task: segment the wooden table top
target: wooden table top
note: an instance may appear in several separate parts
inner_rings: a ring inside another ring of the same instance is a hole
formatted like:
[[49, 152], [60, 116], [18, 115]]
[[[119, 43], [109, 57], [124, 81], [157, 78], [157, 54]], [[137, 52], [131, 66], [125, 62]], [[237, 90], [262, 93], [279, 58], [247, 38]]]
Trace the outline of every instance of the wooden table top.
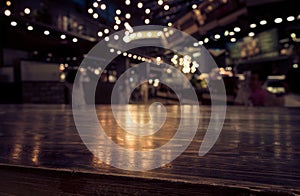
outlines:
[[[214, 147], [203, 157], [198, 156], [198, 151], [210, 118], [210, 106], [200, 106], [199, 126], [198, 131], [192, 142], [185, 152], [172, 162], [154, 170], [139, 172], [128, 171], [115, 168], [100, 161], [91, 153], [83, 143], [76, 129], [72, 114], [71, 106], [67, 105], [0, 105], [0, 164], [5, 165], [31, 166], [35, 168], [64, 169], [79, 172], [106, 174], [153, 179], [159, 179], [192, 183], [207, 184], [218, 184], [226, 186], [235, 186], [259, 189], [273, 189], [300, 193], [300, 108], [259, 108], [228, 106], [226, 117], [222, 131]], [[98, 105], [96, 107], [99, 121], [114, 142], [122, 146], [136, 150], [148, 148], [155, 148], [167, 142], [173, 135], [179, 120], [178, 106], [174, 105], [166, 106], [167, 110], [171, 112], [167, 117], [166, 123], [158, 133], [146, 141], [142, 137], [133, 136], [123, 131], [114, 120], [109, 105]], [[131, 105], [133, 114], [147, 121], [148, 115], [141, 114], [140, 105]]]

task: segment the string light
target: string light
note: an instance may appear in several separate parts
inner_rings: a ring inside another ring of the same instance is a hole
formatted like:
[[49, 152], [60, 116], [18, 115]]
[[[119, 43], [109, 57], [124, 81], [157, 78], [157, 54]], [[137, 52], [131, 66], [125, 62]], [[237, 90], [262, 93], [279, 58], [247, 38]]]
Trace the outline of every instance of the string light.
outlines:
[[105, 29], [104, 32], [105, 34], [109, 34], [109, 29]]
[[96, 8], [100, 5], [96, 2], [94, 2], [93, 5], [94, 8]]
[[117, 40], [119, 40], [119, 36], [118, 35], [114, 35], [114, 39]]
[[231, 42], [236, 42], [236, 38], [231, 38], [231, 40], [230, 38]]
[[256, 28], [257, 25], [255, 23], [251, 23], [253, 24], [250, 24], [250, 28]]
[[281, 18], [277, 18], [273, 21], [278, 24], [282, 22], [284, 20]]
[[32, 26], [28, 26], [27, 28], [30, 32], [31, 30], [32, 32], [33, 28]]
[[130, 13], [126, 13], [125, 17], [126, 19], [130, 19], [131, 17]]
[[65, 38], [66, 40], [66, 35], [63, 34], [59, 37], [64, 40]]
[[141, 2], [140, 2], [137, 4], [138, 8], [142, 8], [143, 7], [143, 3]]
[[11, 26], [17, 26], [17, 22], [13, 21], [11, 22]]
[[9, 10], [5, 10], [4, 13], [6, 16], [10, 16], [11, 15], [11, 11]]
[[103, 35], [104, 34], [100, 31], [97, 33], [98, 37], [102, 37]]
[[164, 10], [167, 10], [165, 11], [169, 10], [169, 5], [165, 5], [164, 8]]
[[49, 35], [51, 33], [47, 30], [45, 30], [44, 33], [44, 35]]
[[260, 20], [260, 25], [266, 25], [267, 23], [267, 21], [266, 20], [262, 20], [261, 22]]
[[75, 43], [79, 42], [78, 41], [78, 39], [77, 38], [73, 38], [72, 42], [73, 41]]
[[93, 13], [93, 9], [91, 8], [89, 8], [88, 11], [89, 14], [92, 14]]
[[148, 7], [145, 11], [146, 14], [150, 14], [150, 9]]
[[253, 32], [249, 32], [248, 36], [249, 35], [251, 37], [255, 36], [255, 33]]
[[130, 5], [131, 1], [130, 3], [130, 0], [126, 0], [125, 3], [126, 5]]
[[235, 27], [234, 30], [236, 32], [240, 32], [242, 30], [238, 27]]
[[289, 21], [290, 22], [295, 20], [295, 17], [293, 16], [289, 16], [288, 18], [287, 16], [287, 21]]
[[101, 4], [100, 8], [103, 10], [107, 9], [106, 8], [106, 5], [105, 4]]
[[216, 39], [220, 39], [222, 37], [218, 34], [217, 34], [213, 37]]
[[93, 16], [94, 19], [97, 19], [98, 18], [98, 14], [96, 13], [94, 13]]
[[149, 24], [150, 22], [150, 20], [149, 19], [145, 19], [145, 24]]
[[116, 14], [119, 15], [121, 14], [121, 10], [117, 9], [119, 10], [116, 10]]
[[224, 33], [224, 36], [228, 36], [229, 35], [229, 31], [227, 29]]
[[29, 15], [31, 11], [29, 8], [25, 8], [24, 11], [25, 14]]

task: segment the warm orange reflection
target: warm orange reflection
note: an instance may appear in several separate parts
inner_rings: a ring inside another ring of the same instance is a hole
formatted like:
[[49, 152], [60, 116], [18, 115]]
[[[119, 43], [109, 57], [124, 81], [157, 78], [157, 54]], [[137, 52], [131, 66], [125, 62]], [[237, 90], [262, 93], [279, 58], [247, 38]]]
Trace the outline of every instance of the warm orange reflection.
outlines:
[[[141, 151], [158, 148], [166, 143], [173, 137], [177, 130], [178, 126], [180, 122], [180, 106], [173, 106], [167, 107], [167, 116], [166, 120], [161, 129], [152, 135], [146, 136], [137, 136], [127, 132], [120, 127], [114, 118], [113, 114], [111, 110], [106, 110], [106, 112], [100, 112], [100, 110], [97, 111], [98, 118], [101, 125], [110, 139], [120, 146], [137, 151]], [[150, 119], [149, 110], [149, 106], [141, 105], [128, 105], [129, 109], [130, 115], [124, 115], [124, 120], [128, 128], [133, 125], [130, 123], [144, 124], [148, 123]], [[144, 130], [136, 129], [137, 133]], [[191, 110], [193, 109], [191, 106]]]
[[13, 148], [13, 151], [11, 155], [12, 159], [20, 159], [22, 151], [22, 145], [17, 143], [16, 143]]
[[41, 135], [37, 134], [39, 135], [34, 135], [34, 147], [32, 153], [32, 157], [31, 159], [34, 164], [38, 164], [39, 162], [39, 157], [41, 142], [40, 143]]

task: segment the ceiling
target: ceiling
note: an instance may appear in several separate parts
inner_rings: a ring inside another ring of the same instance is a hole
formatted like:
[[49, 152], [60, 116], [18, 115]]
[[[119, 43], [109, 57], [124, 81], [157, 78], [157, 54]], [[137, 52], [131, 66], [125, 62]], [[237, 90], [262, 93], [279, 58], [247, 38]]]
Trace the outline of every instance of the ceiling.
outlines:
[[[150, 19], [149, 24], [156, 25], [168, 25], [169, 22], [173, 23], [177, 21], [181, 17], [193, 9], [193, 5], [196, 6], [200, 5], [204, 0], [145, 0], [103, 0], [99, 1], [93, 0], [89, 0], [88, 3], [89, 8], [93, 8], [95, 12], [95, 10], [103, 11], [101, 8], [102, 3], [106, 5], [106, 10], [107, 14], [103, 14], [102, 17], [106, 18], [109, 25], [114, 25], [114, 22], [111, 22], [111, 19], [118, 16], [122, 22], [128, 22], [132, 26], [144, 25], [146, 19]], [[97, 9], [93, 6], [96, 1], [99, 4]], [[130, 19], [126, 18], [126, 13], [129, 13], [131, 15]], [[116, 14], [116, 10], [120, 10], [122, 14]]]

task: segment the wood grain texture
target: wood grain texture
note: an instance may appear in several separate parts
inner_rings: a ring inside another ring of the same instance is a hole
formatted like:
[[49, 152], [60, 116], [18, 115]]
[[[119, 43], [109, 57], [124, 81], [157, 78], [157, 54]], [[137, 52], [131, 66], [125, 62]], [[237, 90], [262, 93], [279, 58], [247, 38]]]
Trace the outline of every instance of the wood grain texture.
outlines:
[[[124, 171], [110, 166], [98, 160], [86, 147], [81, 140], [74, 124], [71, 107], [66, 105], [0, 105], [0, 175], [0, 192], [9, 195], [14, 195], [28, 189], [33, 193], [48, 189], [58, 193], [68, 193], [73, 185], [79, 189], [73, 193], [85, 194], [86, 187], [82, 189], [75, 179], [80, 183], [91, 183], [91, 190], [97, 185], [91, 182], [93, 177], [81, 175], [103, 175], [114, 176], [106, 182], [103, 178], [99, 183], [104, 183], [103, 189], [113, 191], [112, 185], [125, 186], [124, 191], [138, 190], [127, 194], [147, 194], [138, 188], [145, 186], [140, 179], [149, 180], [149, 187], [145, 188], [150, 193], [164, 194], [168, 193], [173, 194], [185, 187], [193, 193], [198, 190], [214, 189], [222, 193], [225, 187], [231, 187], [232, 195], [240, 193], [253, 194], [250, 192], [256, 190], [255, 194], [265, 191], [264, 193], [300, 193], [300, 108], [258, 108], [228, 107], [226, 118], [220, 137], [215, 145], [208, 154], [203, 157], [198, 157], [198, 151], [210, 119], [210, 106], [200, 106], [199, 126], [197, 134], [191, 144], [183, 154], [170, 163], [154, 170], [142, 172]], [[166, 143], [174, 134], [180, 120], [180, 113], [177, 106], [167, 106], [168, 114], [166, 122], [160, 131], [153, 136], [148, 138], [129, 135], [118, 126], [114, 119], [109, 106], [99, 104], [97, 111], [99, 121], [111, 138], [118, 144], [126, 148], [141, 150], [156, 148]], [[150, 116], [138, 105], [132, 105], [132, 114], [136, 116], [138, 121], [147, 121]], [[74, 172], [78, 175], [74, 178], [75, 182], [66, 180], [73, 177], [61, 177], [57, 171], [61, 171], [61, 176], [65, 171], [67, 176]], [[118, 182], [118, 175], [129, 179]], [[33, 167], [28, 169], [13, 169], [16, 164], [18, 168]], [[131, 182], [130, 186], [121, 185], [126, 181]], [[33, 182], [26, 185], [25, 178]], [[172, 184], [171, 182], [185, 183], [184, 185]], [[161, 185], [169, 181], [169, 187]], [[44, 170], [38, 173], [34, 168]], [[52, 182], [57, 185], [46, 186]], [[160, 181], [152, 183], [151, 179]], [[14, 183], [20, 185], [13, 188]], [[187, 124], [186, 131], [190, 131]], [[64, 192], [63, 187], [68, 187]], [[54, 176], [50, 176], [52, 170]], [[42, 178], [37, 182], [36, 178]]]

